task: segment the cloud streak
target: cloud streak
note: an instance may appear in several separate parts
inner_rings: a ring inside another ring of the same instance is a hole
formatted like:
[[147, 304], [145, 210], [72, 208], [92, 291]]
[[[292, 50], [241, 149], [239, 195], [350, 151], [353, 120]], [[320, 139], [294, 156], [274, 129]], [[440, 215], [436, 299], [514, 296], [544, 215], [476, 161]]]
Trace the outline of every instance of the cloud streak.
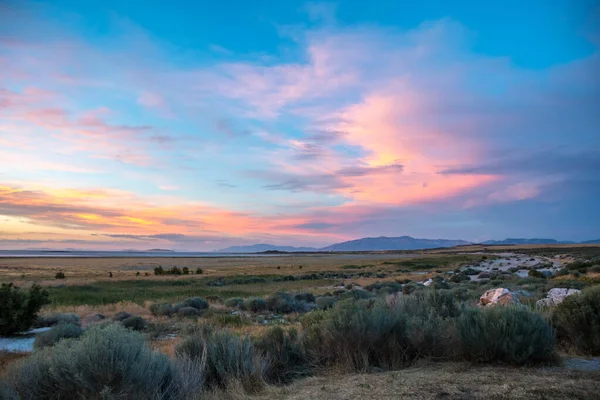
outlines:
[[590, 206], [593, 192], [574, 182], [597, 182], [600, 156], [594, 149], [599, 148], [600, 60], [596, 46], [591, 55], [536, 70], [520, 67], [508, 57], [494, 56], [475, 50], [476, 33], [454, 19], [428, 20], [409, 30], [375, 24], [349, 25], [336, 21], [335, 7], [309, 5], [310, 25], [280, 27], [279, 47], [268, 54], [248, 54], [210, 44], [209, 56], [183, 52], [131, 22], [116, 19], [122, 34], [95, 41], [43, 18], [41, 8], [10, 11], [26, 24], [11, 27], [12, 35], [0, 29], [0, 170], [0, 216], [10, 217], [10, 233], [29, 232], [32, 225], [73, 236], [94, 235], [91, 241], [120, 240], [142, 244], [149, 241], [186, 246], [208, 246], [207, 242], [285, 238], [307, 245], [323, 245], [341, 239], [378, 234], [409, 234], [439, 237], [438, 231], [469, 239], [492, 234], [483, 228], [488, 219], [501, 229], [493, 210], [498, 209], [520, 215], [519, 207], [564, 210], [575, 205], [552, 194], [570, 189], [579, 203]]

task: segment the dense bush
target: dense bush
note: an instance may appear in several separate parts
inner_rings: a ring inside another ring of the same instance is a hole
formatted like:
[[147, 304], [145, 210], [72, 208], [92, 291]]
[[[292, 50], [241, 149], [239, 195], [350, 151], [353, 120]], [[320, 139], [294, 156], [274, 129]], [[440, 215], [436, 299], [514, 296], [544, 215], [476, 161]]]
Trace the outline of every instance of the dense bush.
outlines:
[[364, 299], [369, 299], [374, 297], [375, 295], [372, 293], [366, 290], [362, 289], [354, 289], [352, 290], [343, 292], [341, 295], [341, 298], [346, 299], [353, 299], [357, 300]]
[[81, 323], [80, 317], [74, 313], [54, 313], [47, 315], [38, 317], [35, 322], [35, 327], [45, 327], [54, 326], [61, 323], [69, 323], [77, 325], [80, 325]]
[[273, 295], [268, 297], [266, 301], [267, 309], [273, 312], [278, 313], [284, 313], [301, 312], [306, 310], [305, 302], [298, 300], [290, 294], [282, 292], [278, 292]]
[[348, 370], [357, 371], [367, 371], [374, 367], [386, 369], [392, 369], [404, 366], [408, 363], [406, 349], [409, 345], [406, 333], [407, 325], [405, 316], [401, 313], [395, 312], [369, 301], [359, 301], [347, 300], [337, 304], [335, 308], [322, 314], [322, 320], [317, 323], [310, 321], [305, 332], [305, 345], [308, 355], [313, 363], [324, 365], [338, 365]]
[[244, 301], [244, 299], [240, 298], [228, 298], [225, 302], [224, 304], [228, 307], [235, 308], [242, 304]]
[[65, 279], [66, 277], [65, 273], [61, 271], [60, 271], [55, 274], [55, 279]]
[[61, 399], [65, 398], [78, 399], [125, 398], [148, 399], [167, 399], [176, 398], [177, 390], [175, 370], [165, 355], [152, 352], [146, 344], [142, 335], [128, 330], [116, 324], [112, 324], [105, 326], [90, 327], [79, 340], [62, 341], [52, 347], [45, 348], [25, 359], [20, 368], [12, 371], [9, 379], [15, 391], [24, 399]]
[[294, 299], [301, 302], [314, 302], [316, 301], [316, 297], [311, 293], [307, 292], [299, 292], [301, 293], [297, 293], [294, 295]]
[[596, 257], [596, 258], [589, 260], [577, 260], [573, 262], [566, 265], [567, 269], [572, 272], [577, 271], [581, 273], [587, 273], [590, 268], [596, 265], [600, 265], [600, 258]]
[[482, 309], [468, 309], [458, 319], [457, 324], [463, 355], [466, 359], [478, 362], [504, 362], [519, 365], [550, 362], [555, 361], [555, 336], [553, 328], [538, 314], [521, 307], [510, 307], [499, 306]]
[[556, 327], [558, 337], [561, 342], [569, 344], [582, 353], [588, 355], [600, 355], [600, 285], [583, 290], [583, 294], [569, 296], [552, 311], [552, 323]]
[[546, 277], [543, 273], [539, 271], [534, 269], [530, 269], [528, 272], [528, 276], [530, 277], [537, 278], [546, 278]]
[[377, 282], [366, 286], [365, 289], [372, 292], [379, 293], [383, 291], [387, 293], [393, 293], [398, 292], [402, 290], [402, 285], [398, 283], [393, 281], [387, 282]]
[[461, 272], [457, 273], [455, 273], [450, 276], [449, 281], [454, 283], [458, 283], [466, 281], [470, 281], [470, 279], [465, 273]]
[[246, 299], [240, 306], [241, 309], [245, 311], [259, 312], [267, 309], [267, 304], [264, 298], [254, 297], [252, 298]]
[[179, 316], [184, 317], [196, 317], [201, 315], [200, 311], [196, 308], [192, 307], [188, 307], [184, 306], [185, 307], [178, 308], [177, 313]]
[[430, 290], [419, 291], [409, 296], [401, 297], [400, 302], [397, 303], [396, 307], [406, 314], [422, 316], [427, 315], [432, 312], [444, 318], [451, 317], [458, 317], [461, 313], [462, 307], [456, 300], [454, 292], [450, 290]]
[[[187, 274], [189, 273], [189, 269], [185, 267], [184, 268], [183, 270], [175, 266], [167, 270], [166, 270], [161, 266], [159, 266], [154, 268], [154, 274], [158, 276], [163, 275], [178, 275]], [[187, 269], [187, 272], [183, 272], [186, 271]]]
[[183, 303], [185, 307], [192, 307], [198, 310], [203, 310], [208, 308], [209, 306], [208, 302], [202, 298], [198, 297], [193, 297], [185, 300]]
[[112, 319], [113, 319], [113, 321], [121, 322], [128, 318], [132, 317], [134, 315], [130, 313], [125, 311], [121, 311], [114, 315]]
[[29, 329], [32, 325], [38, 313], [42, 306], [49, 303], [47, 290], [42, 289], [40, 285], [34, 284], [28, 291], [24, 291], [10, 283], [3, 283], [0, 288], [0, 335], [8, 335]]
[[461, 272], [467, 275], [477, 275], [481, 272], [480, 271], [470, 267], [469, 267], [465, 269]]
[[61, 323], [48, 330], [48, 331], [37, 334], [35, 340], [34, 344], [34, 348], [39, 349], [50, 346], [54, 345], [63, 339], [76, 338], [80, 337], [83, 333], [83, 329], [77, 325], [72, 323]]
[[224, 388], [234, 379], [239, 380], [247, 391], [253, 391], [262, 385], [262, 371], [259, 361], [255, 356], [254, 348], [251, 341], [248, 337], [240, 337], [225, 330], [218, 331], [207, 328], [202, 331], [190, 336], [177, 346], [176, 354], [181, 357], [186, 357], [193, 361], [203, 364], [205, 384], [211, 388], [219, 387]]
[[147, 326], [147, 322], [140, 316], [131, 316], [121, 321], [121, 323], [124, 327], [135, 331], [139, 331], [144, 330]]
[[403, 295], [409, 295], [414, 292], [417, 288], [414, 284], [410, 283], [411, 284], [407, 284], [403, 285], [402, 290]]
[[295, 378], [306, 375], [310, 372], [311, 368], [308, 360], [303, 350], [300, 337], [295, 329], [285, 330], [279, 326], [274, 326], [255, 339], [254, 344], [256, 349], [263, 357], [266, 361], [265, 378], [269, 383], [288, 383]]
[[338, 299], [334, 296], [320, 296], [316, 298], [316, 303], [318, 308], [322, 310], [325, 310], [330, 308], [334, 306]]
[[176, 312], [176, 310], [171, 304], [165, 303], [154, 303], [150, 305], [149, 310], [153, 315], [158, 316], [170, 316]]

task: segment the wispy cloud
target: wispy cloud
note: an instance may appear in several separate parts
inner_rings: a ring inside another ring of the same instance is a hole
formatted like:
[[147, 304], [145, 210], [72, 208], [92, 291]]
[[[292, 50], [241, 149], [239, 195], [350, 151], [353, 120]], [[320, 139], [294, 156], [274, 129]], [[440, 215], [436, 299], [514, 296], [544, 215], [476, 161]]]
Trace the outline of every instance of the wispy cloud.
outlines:
[[[32, 225], [59, 230], [76, 230], [103, 239], [184, 244], [277, 237], [325, 243], [352, 235], [391, 233], [400, 226], [461, 232], [460, 221], [477, 231], [497, 208], [516, 212], [510, 207], [568, 207], [552, 193], [567, 192], [580, 201], [591, 198], [591, 191], [578, 182], [597, 182], [600, 115], [597, 111], [600, 98], [599, 52], [578, 60], [538, 70], [520, 68], [507, 57], [491, 56], [474, 50], [475, 33], [454, 19], [427, 21], [409, 30], [374, 24], [348, 26], [336, 20], [336, 5], [313, 3], [306, 6], [310, 25], [277, 28], [284, 37], [276, 54], [244, 54], [213, 44], [207, 48], [210, 58], [181, 52], [128, 20], [116, 18], [121, 33], [96, 42], [41, 17], [38, 8], [10, 8], [10, 36], [0, 29], [0, 158], [4, 163], [0, 176], [5, 183], [0, 190], [0, 214], [11, 218], [12, 232], [24, 232]], [[24, 24], [16, 27], [14, 13]], [[62, 189], [64, 182], [76, 189]]]

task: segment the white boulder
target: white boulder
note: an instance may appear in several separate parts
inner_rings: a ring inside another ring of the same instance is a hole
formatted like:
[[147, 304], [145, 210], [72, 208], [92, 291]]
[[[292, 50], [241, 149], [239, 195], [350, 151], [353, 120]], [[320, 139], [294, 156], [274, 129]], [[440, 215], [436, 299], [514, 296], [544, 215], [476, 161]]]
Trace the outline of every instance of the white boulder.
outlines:
[[547, 297], [536, 302], [536, 308], [543, 308], [556, 306], [562, 303], [566, 297], [576, 294], [581, 294], [581, 291], [577, 289], [557, 288], [553, 288], [548, 292]]
[[491, 289], [485, 292], [480, 298], [479, 305], [483, 306], [498, 305], [507, 305], [520, 304], [520, 302], [515, 294], [509, 290], [505, 288], [497, 288], [495, 289]]

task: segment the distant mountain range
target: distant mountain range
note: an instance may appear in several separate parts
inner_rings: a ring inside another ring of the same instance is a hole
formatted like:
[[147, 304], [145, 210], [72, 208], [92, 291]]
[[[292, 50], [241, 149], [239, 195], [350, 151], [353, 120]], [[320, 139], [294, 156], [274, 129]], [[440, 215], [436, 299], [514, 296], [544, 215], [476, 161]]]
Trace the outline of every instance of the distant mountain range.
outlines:
[[216, 250], [213, 252], [226, 253], [254, 253], [270, 251], [293, 252], [314, 252], [320, 250], [316, 248], [304, 247], [284, 246], [280, 246], [268, 244], [253, 244], [255, 245], [237, 246], [233, 246], [222, 249]]
[[427, 249], [445, 247], [454, 247], [454, 246], [470, 244], [470, 242], [459, 240], [433, 239], [419, 239], [408, 236], [402, 236], [400, 237], [387, 237], [365, 238], [343, 242], [322, 248], [321, 251], [367, 251], [390, 250], [408, 250]]
[[[462, 240], [436, 239], [421, 239], [408, 236], [392, 237], [388, 237], [382, 236], [373, 238], [369, 237], [343, 242], [320, 248], [285, 246], [281, 246], [269, 244], [259, 244], [243, 246], [234, 246], [213, 251], [221, 253], [257, 253], [270, 251], [293, 252], [340, 252], [363, 251], [408, 250], [414, 250], [438, 248], [450, 247], [473, 244], [475, 243]], [[558, 241], [554, 239], [534, 238], [530, 239], [524, 238], [509, 238], [502, 240], [490, 240], [480, 243], [487, 245], [511, 245], [534, 244], [576, 244], [579, 242], [569, 241]], [[600, 244], [600, 239], [580, 242], [578, 244]]]
[[554, 239], [536, 238], [531, 239], [521, 238], [508, 238], [499, 241], [497, 240], [490, 240], [482, 242], [482, 244], [495, 245], [509, 245], [532, 244], [574, 244], [577, 242], [571, 241], [558, 241]]
[[366, 238], [358, 239], [335, 244], [321, 248], [316, 248], [285, 246], [279, 246], [268, 244], [258, 244], [246, 246], [234, 246], [218, 250], [214, 252], [231, 253], [249, 253], [271, 251], [294, 252], [343, 251], [369, 251], [392, 250], [411, 250], [447, 247], [470, 244], [470, 242], [459, 240], [431, 239], [418, 239], [407, 236], [399, 237], [388, 237]]
[[580, 244], [600, 244], [600, 239], [597, 239], [593, 240], [589, 240], [580, 242]]

